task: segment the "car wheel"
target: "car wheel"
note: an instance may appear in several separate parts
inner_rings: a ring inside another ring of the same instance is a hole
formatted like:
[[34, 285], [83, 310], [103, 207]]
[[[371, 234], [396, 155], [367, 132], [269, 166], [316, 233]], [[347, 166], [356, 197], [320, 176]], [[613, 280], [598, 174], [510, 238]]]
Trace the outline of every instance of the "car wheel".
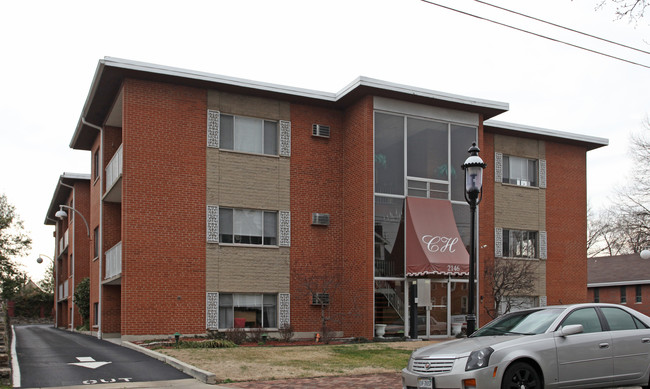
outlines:
[[518, 362], [506, 368], [501, 387], [501, 389], [531, 389], [535, 388], [540, 389], [544, 387], [541, 379], [535, 368], [528, 364], [523, 362]]

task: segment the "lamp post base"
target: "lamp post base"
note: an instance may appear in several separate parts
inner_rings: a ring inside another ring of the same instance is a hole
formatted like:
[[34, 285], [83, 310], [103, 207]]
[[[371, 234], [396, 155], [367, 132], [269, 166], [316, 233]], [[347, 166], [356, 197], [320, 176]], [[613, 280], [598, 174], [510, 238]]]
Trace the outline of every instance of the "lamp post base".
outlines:
[[468, 315], [466, 316], [467, 328], [467, 336], [468, 336], [472, 335], [476, 328], [476, 316], [474, 315]]

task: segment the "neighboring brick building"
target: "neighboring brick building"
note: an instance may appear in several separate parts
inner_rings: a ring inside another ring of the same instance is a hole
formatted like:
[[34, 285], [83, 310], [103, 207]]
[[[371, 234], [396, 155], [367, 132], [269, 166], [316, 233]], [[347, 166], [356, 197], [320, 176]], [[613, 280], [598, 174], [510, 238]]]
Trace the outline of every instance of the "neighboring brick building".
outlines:
[[588, 300], [595, 302], [622, 304], [626, 305], [650, 317], [650, 264], [636, 252], [635, 254], [588, 258]]
[[[98, 247], [90, 262], [91, 285], [91, 323], [98, 336], [120, 335], [128, 339], [259, 326], [273, 330], [290, 323], [300, 337], [321, 331], [321, 303], [326, 303], [330, 329], [342, 336], [372, 337], [377, 324], [390, 335], [407, 331], [408, 281], [419, 280], [422, 321], [418, 327], [422, 336], [448, 335], [466, 310], [469, 228], [469, 207], [465, 201], [462, 165], [472, 142], [477, 141], [487, 164], [479, 232], [480, 264], [495, 258], [490, 253], [503, 253], [503, 231], [528, 231], [527, 242], [537, 247], [527, 256], [539, 262], [539, 286], [530, 304], [585, 300], [586, 268], [575, 258], [587, 256], [580, 244], [586, 234], [586, 151], [608, 144], [603, 139], [495, 122], [483, 122], [509, 109], [507, 104], [398, 85], [361, 77], [336, 94], [286, 87], [137, 62], [108, 58], [100, 61], [70, 147], [90, 151], [92, 178], [89, 183], [89, 225]], [[525, 188], [502, 181], [504, 160], [539, 166], [539, 178]], [[421, 233], [427, 234], [427, 227], [455, 237], [442, 249], [432, 235], [423, 247]], [[47, 218], [54, 219], [58, 199], [54, 199]], [[570, 285], [561, 283], [569, 272], [572, 276]]]
[[[87, 218], [90, 213], [90, 176], [86, 174], [63, 173], [59, 178], [45, 221], [45, 225], [56, 225], [55, 236], [55, 281], [54, 285], [55, 315], [54, 322], [57, 327], [74, 329], [84, 324], [78, 310], [75, 306], [73, 298], [76, 287], [83, 279], [90, 276], [90, 259], [92, 243]], [[55, 213], [63, 209], [67, 214], [66, 218], [62, 220], [55, 217]]]

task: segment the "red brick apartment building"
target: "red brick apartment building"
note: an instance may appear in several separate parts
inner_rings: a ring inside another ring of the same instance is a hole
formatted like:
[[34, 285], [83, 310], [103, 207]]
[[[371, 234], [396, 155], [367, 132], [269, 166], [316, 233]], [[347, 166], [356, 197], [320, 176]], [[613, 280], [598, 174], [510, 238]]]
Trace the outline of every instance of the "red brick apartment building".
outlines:
[[[57, 227], [57, 325], [64, 327], [80, 323], [68, 298], [77, 283], [87, 274], [91, 281], [91, 328], [99, 336], [119, 336], [126, 339], [221, 331], [236, 327], [277, 329], [291, 323], [299, 337], [312, 336], [321, 330], [321, 304], [326, 304], [329, 328], [339, 336], [373, 337], [378, 326], [389, 336], [408, 334], [408, 284], [418, 281], [419, 336], [448, 336], [462, 321], [467, 308], [469, 208], [465, 201], [462, 166], [472, 142], [477, 142], [488, 166], [479, 214], [479, 268], [499, 257], [515, 261], [535, 261], [538, 278], [533, 296], [512, 296], [531, 306], [586, 301], [586, 152], [608, 144], [606, 139], [486, 120], [508, 111], [508, 104], [438, 92], [361, 77], [336, 94], [293, 88], [108, 57], [100, 61], [70, 147], [89, 151], [91, 175], [68, 187], [69, 174], [61, 177], [45, 221]], [[479, 322], [488, 321], [483, 309], [490, 296], [482, 275], [478, 287]], [[54, 217], [61, 204], [74, 208], [64, 220]], [[77, 212], [89, 222], [89, 233], [81, 226]], [[59, 246], [64, 236], [75, 244]]]
[[644, 259], [637, 253], [626, 255], [596, 257], [588, 259], [588, 301], [619, 304], [624, 304], [646, 315], [650, 315], [650, 266], [647, 259]]

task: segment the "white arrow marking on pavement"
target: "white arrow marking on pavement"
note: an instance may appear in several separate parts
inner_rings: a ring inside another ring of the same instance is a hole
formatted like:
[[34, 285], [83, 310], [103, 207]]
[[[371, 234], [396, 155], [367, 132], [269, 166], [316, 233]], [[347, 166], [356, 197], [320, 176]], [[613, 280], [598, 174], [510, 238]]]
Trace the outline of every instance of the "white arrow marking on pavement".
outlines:
[[80, 362], [73, 363], [69, 363], [69, 365], [74, 365], [87, 368], [94, 369], [98, 368], [107, 364], [113, 363], [111, 362], [95, 361], [94, 358], [90, 357], [76, 357], [76, 359]]

